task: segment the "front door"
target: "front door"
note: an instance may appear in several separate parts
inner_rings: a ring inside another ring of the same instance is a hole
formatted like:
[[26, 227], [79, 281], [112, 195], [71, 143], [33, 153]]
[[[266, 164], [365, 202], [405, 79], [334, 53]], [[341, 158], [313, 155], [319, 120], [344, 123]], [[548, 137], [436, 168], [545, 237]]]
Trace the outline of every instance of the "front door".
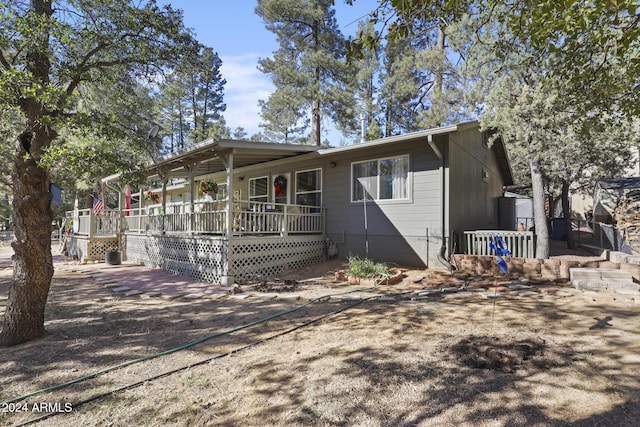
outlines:
[[283, 204], [290, 204], [291, 184], [290, 173], [282, 173], [278, 174], [272, 175], [271, 180], [272, 186], [271, 199], [274, 203]]

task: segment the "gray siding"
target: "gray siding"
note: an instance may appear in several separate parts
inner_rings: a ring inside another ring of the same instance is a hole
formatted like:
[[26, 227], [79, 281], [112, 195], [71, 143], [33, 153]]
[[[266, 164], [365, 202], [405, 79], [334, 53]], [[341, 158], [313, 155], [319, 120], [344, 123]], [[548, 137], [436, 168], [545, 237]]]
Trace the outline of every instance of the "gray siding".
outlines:
[[[340, 256], [345, 257], [351, 254], [365, 256], [366, 239], [369, 243], [369, 257], [377, 260], [405, 265], [432, 266], [435, 260], [435, 255], [440, 243], [436, 236], [440, 236], [440, 190], [439, 161], [428, 145], [426, 140], [421, 141], [401, 142], [386, 146], [344, 152], [332, 160], [336, 162], [336, 167], [327, 170], [325, 177], [324, 200], [327, 207], [327, 236], [337, 244]], [[351, 166], [353, 162], [371, 160], [405, 154], [409, 154], [409, 201], [368, 201], [366, 205], [367, 219], [367, 231], [364, 225], [364, 206], [362, 202], [351, 203]]]
[[449, 153], [450, 169], [450, 182], [449, 186], [450, 206], [450, 232], [461, 236], [464, 231], [480, 229], [499, 229], [499, 211], [498, 200], [503, 194], [503, 180], [496, 160], [495, 149], [486, 147], [482, 142], [482, 135], [477, 127], [469, 127], [450, 135]]
[[[442, 243], [442, 176], [441, 161], [432, 150], [426, 138], [323, 153], [314, 153], [240, 169], [234, 174], [234, 188], [242, 190], [242, 199], [248, 199], [248, 184], [251, 177], [267, 176], [271, 178], [280, 174], [290, 173], [288, 188], [291, 203], [294, 203], [295, 171], [321, 168], [323, 183], [322, 201], [326, 209], [326, 234], [338, 247], [340, 257], [345, 258], [351, 254], [365, 256], [366, 239], [369, 244], [369, 258], [411, 266], [443, 267], [436, 259]], [[446, 189], [445, 237], [449, 238], [455, 233], [461, 236], [464, 230], [498, 228], [498, 199], [502, 194], [503, 183], [494, 152], [482, 145], [482, 135], [476, 125], [461, 125], [457, 132], [434, 136], [437, 145], [446, 151], [445, 185]], [[351, 203], [351, 166], [353, 162], [371, 160], [404, 154], [409, 154], [409, 201], [367, 201], [367, 231], [364, 226], [364, 207], [362, 202]], [[223, 173], [213, 177], [218, 183], [226, 180]], [[483, 182], [483, 169], [488, 174], [487, 182]], [[453, 244], [446, 242], [450, 251]], [[270, 183], [269, 192], [275, 191]]]
[[[365, 256], [365, 236], [369, 242], [369, 257], [377, 260], [405, 265], [437, 266], [436, 254], [440, 246], [441, 226], [440, 200], [441, 196], [440, 171], [440, 162], [425, 140], [421, 140], [356, 150], [326, 155], [312, 154], [237, 170], [234, 179], [234, 189], [241, 189], [243, 199], [248, 199], [248, 183], [250, 178], [262, 176], [275, 176], [289, 172], [291, 178], [288, 184], [291, 202], [294, 202], [295, 171], [322, 168], [323, 188], [322, 197], [326, 212], [326, 236], [338, 245], [339, 257], [346, 258], [351, 254]], [[364, 207], [362, 202], [351, 203], [351, 164], [358, 161], [371, 160], [405, 154], [409, 154], [409, 201], [367, 201], [367, 229], [365, 234], [364, 221]], [[224, 182], [224, 174], [217, 174], [212, 178], [218, 182]], [[274, 192], [270, 184], [269, 191]]]

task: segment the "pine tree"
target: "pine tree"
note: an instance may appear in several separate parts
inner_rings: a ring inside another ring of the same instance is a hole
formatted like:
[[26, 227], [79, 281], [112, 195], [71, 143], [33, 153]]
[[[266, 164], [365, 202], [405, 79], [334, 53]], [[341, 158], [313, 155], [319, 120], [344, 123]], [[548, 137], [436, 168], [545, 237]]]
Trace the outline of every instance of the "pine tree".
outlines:
[[222, 62], [216, 53], [209, 47], [200, 46], [199, 48], [191, 52], [187, 60], [183, 61], [175, 71], [168, 75], [161, 89], [161, 103], [163, 114], [163, 133], [168, 141], [169, 151], [185, 147], [189, 144], [198, 142], [206, 138], [209, 134], [208, 130], [214, 121], [218, 120], [226, 109], [226, 105], [223, 101], [224, 87], [226, 80], [222, 78], [221, 71]]
[[[392, 37], [413, 39], [415, 33], [423, 36], [438, 30], [436, 56], [442, 46], [440, 32], [444, 31], [446, 38], [458, 32], [461, 37], [457, 43], [465, 61], [467, 98], [476, 103], [483, 127], [496, 129], [509, 146], [514, 165], [527, 170], [533, 191], [538, 258], [547, 258], [549, 247], [544, 205], [545, 193], [558, 181], [564, 193], [579, 175], [602, 165], [601, 156], [591, 156], [593, 135], [583, 131], [597, 125], [582, 126], [580, 133], [576, 124], [588, 122], [597, 117], [609, 123], [610, 129], [620, 127], [618, 107], [634, 114], [637, 110], [637, 78], [638, 36], [637, 3], [632, 0], [617, 2], [549, 2], [534, 5], [529, 0], [438, 2], [425, 3], [418, 0], [408, 0], [403, 2], [383, 1], [381, 8], [395, 12], [396, 19], [389, 26]], [[446, 68], [432, 70], [434, 90], [439, 87], [440, 77], [446, 76]], [[591, 161], [591, 168], [574, 160], [575, 152], [580, 152]], [[576, 170], [563, 161], [562, 152], [578, 164]], [[624, 143], [610, 148], [618, 153], [624, 151]], [[436, 96], [430, 110], [437, 112], [439, 100]], [[587, 73], [600, 76], [596, 83]], [[378, 12], [372, 19], [376, 22], [382, 14]], [[439, 99], [451, 104], [447, 95]], [[578, 175], [570, 175], [569, 171], [577, 171]], [[438, 65], [442, 56], [432, 63]], [[594, 22], [599, 30], [593, 32]], [[442, 64], [446, 66], [448, 55]]]
[[383, 61], [384, 71], [381, 75], [381, 108], [383, 113], [384, 137], [418, 130], [417, 123], [417, 110], [414, 101], [418, 92], [418, 72], [416, 62], [417, 51], [408, 39], [392, 39], [385, 45]]
[[[280, 46], [273, 59], [267, 58], [259, 60], [259, 68], [265, 73], [270, 75], [276, 88], [276, 100], [284, 99], [289, 95], [296, 108], [288, 113], [288, 129], [300, 125], [305, 118], [297, 108], [300, 104], [310, 111], [311, 129], [311, 140], [314, 145], [321, 145], [321, 123], [323, 117], [327, 117], [343, 128], [348, 128], [356, 112], [355, 101], [347, 90], [347, 85], [354, 73], [344, 58], [345, 40], [337, 26], [332, 0], [259, 0], [256, 12], [264, 21], [267, 29], [276, 35]], [[282, 111], [282, 103], [274, 101], [262, 103], [264, 119], [270, 122], [279, 114], [266, 112], [271, 108]]]
[[[363, 117], [365, 129], [365, 137], [368, 141], [381, 138], [380, 117], [381, 110], [379, 105], [380, 93], [380, 89], [378, 85], [379, 77], [381, 71], [379, 53], [380, 49], [373, 46], [367, 46], [362, 50], [361, 55], [355, 62], [355, 68], [358, 70], [354, 80], [355, 87], [353, 91], [360, 105], [361, 113]], [[361, 23], [359, 24], [358, 34], [362, 37], [376, 37], [375, 28], [371, 22]], [[345, 129], [345, 134], [350, 130]]]
[[189, 73], [192, 83], [190, 86], [191, 93], [191, 109], [194, 125], [191, 137], [194, 142], [198, 142], [205, 138], [207, 134], [207, 130], [213, 121], [220, 119], [221, 115], [226, 109], [226, 105], [223, 101], [224, 87], [227, 81], [221, 77], [221, 70], [222, 62], [217, 53], [214, 52], [212, 48], [207, 47], [203, 47], [198, 56], [195, 62], [196, 67]]

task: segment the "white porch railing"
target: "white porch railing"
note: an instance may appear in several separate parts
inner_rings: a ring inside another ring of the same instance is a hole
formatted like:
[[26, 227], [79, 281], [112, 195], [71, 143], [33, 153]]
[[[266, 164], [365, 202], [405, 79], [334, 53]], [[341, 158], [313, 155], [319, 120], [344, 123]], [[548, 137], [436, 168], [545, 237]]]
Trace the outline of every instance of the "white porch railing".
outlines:
[[511, 253], [513, 257], [532, 258], [535, 256], [534, 247], [534, 232], [530, 231], [521, 232], [517, 231], [493, 230], [478, 230], [474, 231], [465, 231], [465, 254], [474, 255], [495, 255], [494, 251], [490, 248], [489, 244], [493, 236], [500, 236], [504, 241], [508, 249]]
[[73, 229], [75, 234], [86, 236], [92, 236], [96, 235], [101, 236], [117, 234], [120, 230], [120, 212], [116, 210], [106, 210], [99, 215], [95, 215], [92, 209], [80, 209], [75, 216], [73, 211], [66, 212], [66, 216], [67, 222], [73, 221]]
[[[125, 210], [122, 217], [124, 229], [130, 232], [158, 232], [162, 231], [174, 233], [186, 232], [216, 234], [226, 234], [227, 200], [194, 203], [194, 212], [190, 212], [190, 203], [173, 203], [165, 205], [166, 213], [162, 213], [162, 205], [152, 205], [145, 207]], [[277, 235], [300, 234], [324, 234], [325, 218], [325, 208], [312, 206], [242, 201], [233, 201], [232, 233], [236, 235], [253, 234], [270, 234]]]

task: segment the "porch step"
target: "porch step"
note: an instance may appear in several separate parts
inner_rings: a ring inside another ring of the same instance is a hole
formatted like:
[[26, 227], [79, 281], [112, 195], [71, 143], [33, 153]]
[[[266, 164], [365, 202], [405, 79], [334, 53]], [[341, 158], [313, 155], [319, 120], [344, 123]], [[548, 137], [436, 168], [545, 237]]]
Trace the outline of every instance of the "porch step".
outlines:
[[634, 283], [631, 273], [623, 270], [613, 269], [581, 268], [570, 268], [570, 279], [572, 286], [578, 289], [624, 290], [640, 291], [640, 285]]
[[635, 264], [640, 265], [640, 256], [636, 255], [628, 254], [623, 252], [617, 251], [610, 251], [608, 257], [611, 262], [620, 263]]

